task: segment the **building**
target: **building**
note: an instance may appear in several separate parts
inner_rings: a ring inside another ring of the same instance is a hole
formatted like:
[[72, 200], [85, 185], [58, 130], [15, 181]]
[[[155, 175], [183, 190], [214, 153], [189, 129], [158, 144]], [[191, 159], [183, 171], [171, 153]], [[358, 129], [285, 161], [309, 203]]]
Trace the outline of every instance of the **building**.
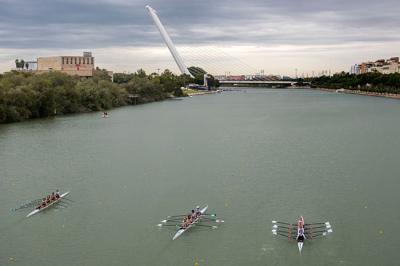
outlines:
[[352, 66], [350, 72], [350, 74], [360, 74], [360, 66], [357, 64], [356, 64]]
[[92, 77], [94, 69], [94, 58], [90, 52], [84, 52], [82, 56], [66, 56], [44, 57], [39, 57], [37, 60], [37, 72], [40, 73], [52, 71], [59, 71], [65, 73], [69, 75], [76, 75], [82, 77]]
[[361, 74], [373, 72], [378, 72], [384, 74], [400, 73], [400, 70], [399, 57], [393, 57], [389, 59], [381, 59], [377, 60], [374, 62], [364, 62], [358, 65], [357, 73], [354, 74]]
[[37, 68], [37, 61], [25, 61], [25, 67], [27, 71], [35, 71]]

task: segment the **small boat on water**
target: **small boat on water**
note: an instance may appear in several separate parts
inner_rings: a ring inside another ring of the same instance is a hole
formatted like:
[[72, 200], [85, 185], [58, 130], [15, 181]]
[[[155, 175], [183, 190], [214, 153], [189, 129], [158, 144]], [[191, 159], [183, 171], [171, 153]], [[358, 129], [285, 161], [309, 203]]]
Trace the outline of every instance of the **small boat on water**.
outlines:
[[276, 221], [272, 221], [273, 226], [272, 227], [272, 231], [273, 235], [277, 235], [285, 237], [289, 240], [296, 240], [299, 252], [300, 254], [303, 248], [304, 242], [316, 238], [320, 237], [324, 237], [328, 235], [333, 232], [330, 222], [306, 223], [305, 224], [302, 216], [301, 219], [296, 223], [291, 224], [291, 223]]
[[194, 225], [199, 222], [202, 216], [206, 211], [208, 209], [208, 205], [206, 206], [200, 210], [201, 215], [198, 217], [190, 224], [185, 228], [181, 228], [177, 231], [172, 240], [174, 240], [178, 238], [180, 236], [190, 228]]
[[[206, 213], [207, 209], [208, 209], [208, 205], [204, 206], [206, 207], [201, 208], [198, 206], [190, 212], [192, 214], [186, 214], [167, 216], [166, 220], [162, 220], [160, 224], [156, 225], [159, 227], [174, 227], [179, 229], [174, 235], [172, 239], [173, 241], [179, 237], [193, 226], [199, 226], [214, 229], [218, 228], [217, 226], [208, 224], [206, 223], [224, 223], [224, 220], [216, 218], [216, 214], [212, 214]], [[188, 222], [187, 218], [195, 217], [191, 223], [187, 224]]]
[[70, 191], [66, 192], [62, 194], [61, 194], [59, 198], [51, 202], [44, 207], [40, 208], [41, 209], [36, 209], [30, 212], [26, 217], [28, 218], [48, 208], [59, 202], [71, 192], [68, 192]]

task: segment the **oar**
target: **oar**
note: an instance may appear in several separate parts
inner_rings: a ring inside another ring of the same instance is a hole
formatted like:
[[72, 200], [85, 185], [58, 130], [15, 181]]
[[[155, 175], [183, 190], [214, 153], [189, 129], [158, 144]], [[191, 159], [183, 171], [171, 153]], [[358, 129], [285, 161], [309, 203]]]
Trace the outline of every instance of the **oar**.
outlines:
[[211, 214], [205, 213], [200, 215], [205, 216], [210, 216], [215, 217], [218, 215], [214, 213], [215, 214]]
[[297, 230], [297, 228], [296, 227], [292, 227], [290, 228], [285, 226], [277, 225], [279, 224], [274, 224], [272, 228], [276, 229], [281, 228], [286, 229], [290, 230], [288, 229], [293, 230]]
[[204, 218], [200, 218], [204, 221], [213, 221], [217, 223], [224, 223], [224, 220], [220, 219], [213, 219], [205, 217]]
[[173, 224], [157, 224], [158, 227], [163, 227], [172, 226], [177, 227], [179, 226], [175, 224], [171, 225]]
[[[167, 218], [182, 217], [184, 217], [190, 215], [190, 213], [186, 214], [176, 215], [167, 216]], [[216, 213], [212, 214], [205, 213], [200, 215], [205, 216], [213, 216], [213, 217], [217, 215], [215, 214]]]
[[184, 215], [177, 215], [167, 216], [167, 218], [181, 217], [184, 217], [190, 215], [188, 214]]
[[321, 236], [326, 236], [330, 233], [334, 232], [332, 231], [327, 231], [325, 232], [320, 233], [322, 234], [313, 235], [312, 238], [323, 237]]
[[273, 220], [272, 223], [275, 224], [280, 224], [291, 225], [296, 226], [296, 224], [291, 224], [286, 222], [276, 221]]
[[304, 228], [305, 232], [309, 232], [311, 230], [318, 229], [322, 229], [320, 228], [325, 229], [330, 229], [331, 227], [330, 225], [326, 225], [324, 226], [308, 227], [306, 227]]
[[326, 230], [321, 230], [317, 231], [319, 230], [312, 232], [315, 233], [321, 233], [325, 232], [330, 233], [334, 231], [332, 229], [328, 229]]
[[321, 222], [319, 223], [310, 223], [306, 224], [308, 223], [304, 224], [304, 226], [317, 225], [327, 225], [331, 223], [327, 222]]
[[285, 234], [275, 230], [272, 230], [272, 232], [274, 235], [278, 235], [283, 236], [287, 238], [289, 238], [289, 236]]
[[217, 229], [218, 227], [217, 226], [213, 226], [200, 224], [195, 224], [195, 226], [208, 227], [208, 228]]
[[334, 231], [331, 229], [326, 229], [328, 230], [324, 230], [316, 231], [312, 232], [312, 235], [311, 232], [307, 232], [307, 234], [312, 236], [313, 238], [314, 236], [314, 234], [318, 234], [322, 233], [322, 234], [324, 233], [329, 234], [327, 233], [331, 233]]
[[31, 207], [40, 203], [41, 201], [41, 199], [35, 199], [37, 200], [33, 200], [29, 202], [27, 202], [23, 204], [18, 207], [14, 208], [11, 208], [10, 211], [16, 211], [22, 209]]
[[60, 200], [66, 200], [72, 202], [76, 202], [73, 200], [65, 197]]
[[[287, 237], [289, 233], [288, 231], [281, 231], [278, 229], [272, 229], [273, 234], [274, 232], [278, 233], [282, 233], [286, 235]], [[290, 234], [293, 236], [297, 234], [295, 233]]]
[[162, 220], [161, 223], [172, 222], [181, 222], [181, 220], [175, 219], [164, 219], [166, 220]]

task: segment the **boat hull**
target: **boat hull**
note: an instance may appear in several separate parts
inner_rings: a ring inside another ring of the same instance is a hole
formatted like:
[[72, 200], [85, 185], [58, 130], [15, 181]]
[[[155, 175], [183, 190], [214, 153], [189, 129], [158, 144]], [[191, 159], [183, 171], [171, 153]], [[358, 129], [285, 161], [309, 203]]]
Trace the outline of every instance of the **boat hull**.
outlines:
[[299, 252], [301, 253], [303, 246], [304, 243], [302, 242], [297, 242]]

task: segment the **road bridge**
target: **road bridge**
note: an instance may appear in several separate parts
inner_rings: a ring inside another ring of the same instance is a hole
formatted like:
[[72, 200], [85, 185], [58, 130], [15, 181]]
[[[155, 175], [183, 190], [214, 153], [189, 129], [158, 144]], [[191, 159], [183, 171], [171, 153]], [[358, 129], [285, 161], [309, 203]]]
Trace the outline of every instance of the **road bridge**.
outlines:
[[219, 81], [221, 86], [242, 86], [240, 87], [248, 86], [263, 87], [261, 86], [272, 87], [287, 87], [292, 86], [296, 84], [296, 81], [286, 81], [278, 80], [274, 81], [256, 80], [247, 80], [235, 81], [221, 80]]

